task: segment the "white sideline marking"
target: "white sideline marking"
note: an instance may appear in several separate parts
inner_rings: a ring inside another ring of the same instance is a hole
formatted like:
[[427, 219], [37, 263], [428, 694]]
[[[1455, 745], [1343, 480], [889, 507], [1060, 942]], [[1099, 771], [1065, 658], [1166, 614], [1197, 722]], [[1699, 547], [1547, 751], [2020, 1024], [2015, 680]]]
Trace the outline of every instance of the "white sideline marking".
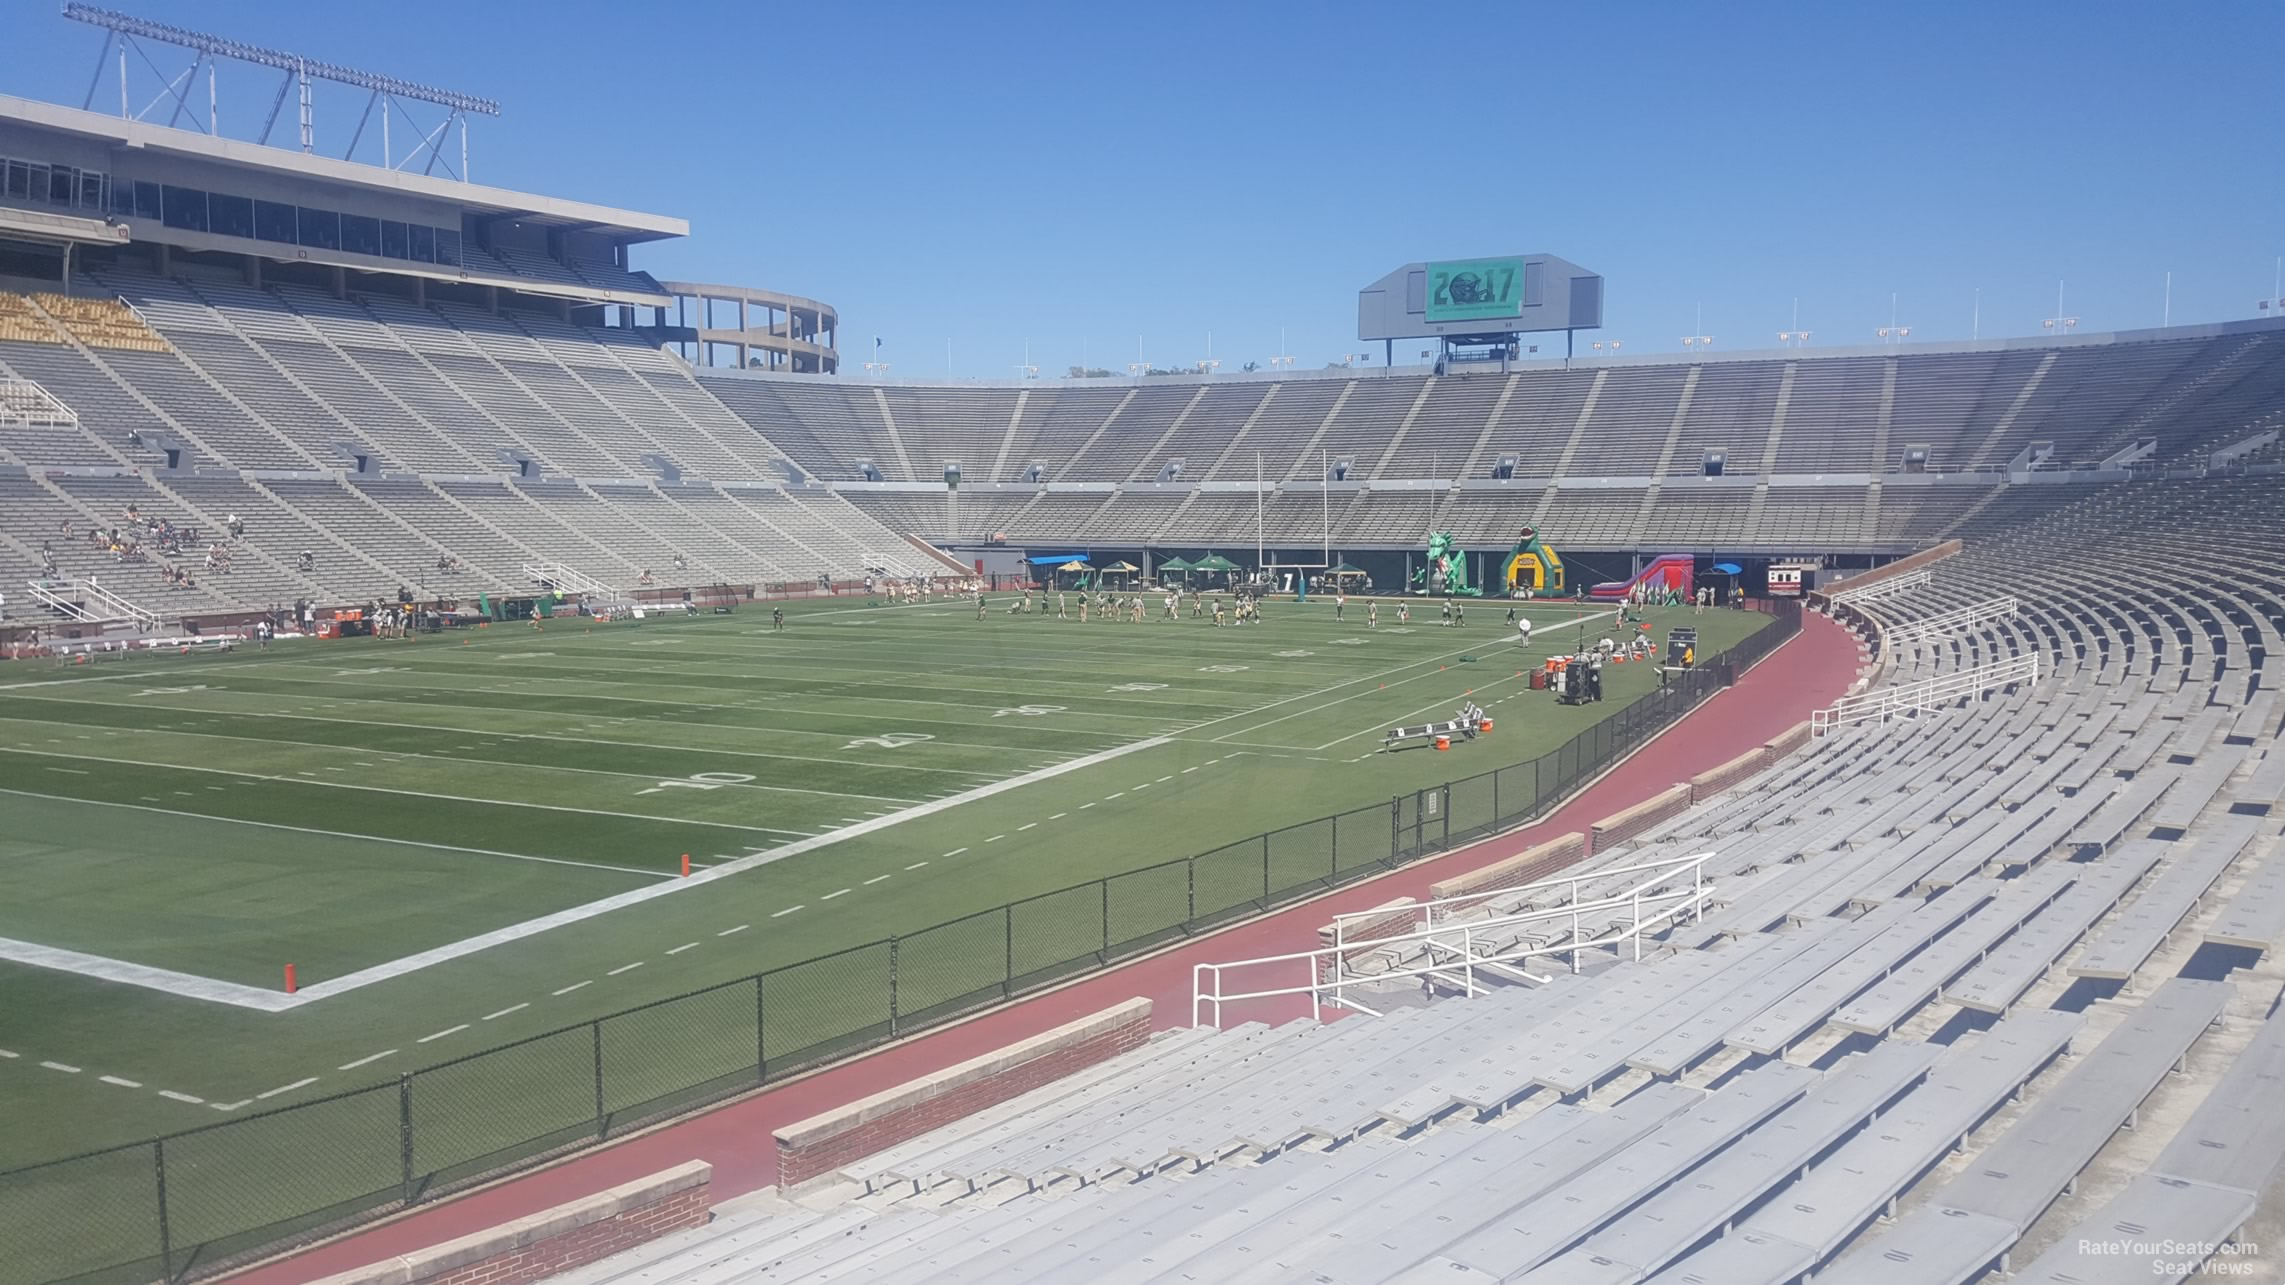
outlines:
[[392, 1055], [400, 1050], [390, 1049], [355, 1060], [350, 1063], [339, 1066], [337, 1070], [345, 1071], [357, 1068], [378, 1060]]
[[852, 890], [845, 888], [824, 895], [820, 900], [830, 900], [846, 894]]
[[551, 992], [553, 996], [559, 997], [568, 994], [591, 984], [592, 978], [561, 989]]
[[160, 1097], [195, 1105], [202, 1105], [206, 1104], [204, 1099], [195, 1096], [167, 1090], [157, 1091]]
[[306, 1086], [317, 1082], [317, 1077], [308, 1077], [301, 1080], [255, 1095], [255, 1100], [265, 1100]]
[[417, 1042], [426, 1043], [469, 1029], [469, 1024], [460, 1024], [442, 1031], [423, 1037]]
[[47, 770], [58, 773], [81, 775], [91, 775], [88, 771], [76, 769], [50, 767]]
[[776, 918], [791, 914], [805, 908], [805, 904], [798, 904], [771, 914], [770, 918]]
[[523, 1002], [484, 1016], [481, 1020], [487, 1022], [522, 1010], [529, 1007], [529, 1002]]
[[608, 971], [606, 976], [616, 976], [643, 966], [643, 961], [637, 961], [627, 965]]
[[693, 948], [697, 947], [700, 943], [694, 941], [668, 950], [664, 954], [671, 956], [679, 954]]
[[[184, 996], [270, 1012], [287, 1011], [561, 927], [695, 888], [854, 837], [877, 832], [1137, 752], [1171, 744], [1170, 737], [1154, 737], [1072, 759], [1050, 768], [985, 784], [967, 791], [699, 871], [684, 879], [651, 871], [631, 871], [657, 880], [641, 887], [372, 966], [288, 994], [34, 943], [0, 937], [0, 959], [95, 977]], [[0, 794], [53, 798], [21, 791], [0, 790]], [[240, 822], [290, 830], [299, 828], [270, 823]], [[775, 918], [802, 908], [798, 906], [774, 914]], [[584, 864], [525, 857], [560, 864]]]
[[717, 933], [717, 937], [725, 937], [745, 930], [751, 926], [744, 923]]
[[143, 1083], [113, 1076], [105, 1075], [98, 1078], [101, 1082], [127, 1088], [143, 1088]]

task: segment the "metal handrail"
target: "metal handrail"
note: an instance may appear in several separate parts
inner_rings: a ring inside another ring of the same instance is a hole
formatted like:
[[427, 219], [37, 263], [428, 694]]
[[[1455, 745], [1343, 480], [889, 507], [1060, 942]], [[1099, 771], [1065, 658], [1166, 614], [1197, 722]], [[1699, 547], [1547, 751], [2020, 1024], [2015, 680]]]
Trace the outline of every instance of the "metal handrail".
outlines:
[[1825, 595], [1829, 600], [1839, 602], [1854, 602], [1894, 596], [1932, 583], [1933, 574], [1925, 569], [1919, 569], [1853, 588], [1845, 582]]
[[[1409, 978], [1459, 979], [1463, 992], [1472, 996], [1484, 988], [1476, 979], [1476, 969], [1484, 968], [1535, 981], [1547, 980], [1512, 966], [1534, 958], [1567, 955], [1572, 972], [1579, 971], [1579, 952], [1632, 942], [1634, 959], [1640, 960], [1642, 935], [1672, 920], [1700, 915], [1715, 886], [1705, 879], [1703, 869], [1712, 852], [1654, 864], [1669, 868], [1692, 867], [1692, 886], [1657, 892], [1653, 879], [1608, 897], [1413, 931], [1397, 936], [1253, 959], [1193, 965], [1192, 1025], [1207, 1024], [1201, 1015], [1211, 1006], [1213, 1025], [1220, 1026], [1224, 1004], [1307, 994], [1318, 1017], [1327, 1007], [1376, 1012], [1346, 994], [1348, 986]], [[1241, 991], [1224, 990], [1225, 975], [1240, 970], [1266, 967], [1282, 972], [1291, 964], [1306, 969], [1307, 982]], [[1349, 972], [1349, 957], [1362, 953], [1409, 955], [1416, 949], [1426, 962], [1363, 976]], [[1516, 931], [1535, 924], [1569, 922], [1569, 939], [1550, 945], [1501, 948], [1492, 943], [1516, 940]], [[1579, 935], [1592, 913], [1625, 911], [1627, 920], [1601, 935], [1583, 938]]]
[[1878, 689], [1841, 700], [1829, 708], [1811, 712], [1812, 735], [1823, 735], [1841, 726], [1888, 717], [1895, 714], [1927, 712], [1964, 698], [2020, 682], [2036, 682], [2042, 673], [2039, 652], [2027, 653], [1918, 683]]
[[158, 627], [158, 614], [111, 593], [93, 578], [32, 579], [28, 584], [32, 599], [77, 623], [92, 624], [126, 623], [147, 631]]
[[1886, 633], [1890, 644], [1914, 643], [1929, 638], [1970, 631], [1994, 620], [2011, 617], [2018, 613], [2021, 605], [2016, 597], [2008, 595], [1921, 619], [1887, 626]]

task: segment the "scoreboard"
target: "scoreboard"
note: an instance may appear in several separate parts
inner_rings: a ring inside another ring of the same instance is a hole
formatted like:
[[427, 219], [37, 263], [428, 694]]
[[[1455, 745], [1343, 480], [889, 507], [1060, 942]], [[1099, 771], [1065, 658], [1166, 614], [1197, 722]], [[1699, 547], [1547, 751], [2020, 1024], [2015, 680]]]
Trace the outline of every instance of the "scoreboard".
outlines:
[[1427, 293], [1424, 315], [1429, 324], [1519, 317], [1525, 282], [1525, 262], [1520, 256], [1430, 263], [1427, 267]]

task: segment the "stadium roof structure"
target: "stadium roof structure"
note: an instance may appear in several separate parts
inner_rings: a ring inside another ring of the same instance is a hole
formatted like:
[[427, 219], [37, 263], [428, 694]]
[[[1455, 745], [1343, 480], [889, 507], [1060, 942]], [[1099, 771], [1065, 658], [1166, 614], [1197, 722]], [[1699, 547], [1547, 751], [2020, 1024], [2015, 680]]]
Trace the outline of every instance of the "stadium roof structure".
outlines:
[[452, 203], [471, 213], [533, 224], [600, 233], [617, 241], [632, 243], [684, 237], [690, 233], [687, 220], [440, 178], [206, 134], [0, 94], [0, 122], [67, 133], [117, 149], [161, 155], [284, 178], [352, 188], [383, 195], [409, 196]]

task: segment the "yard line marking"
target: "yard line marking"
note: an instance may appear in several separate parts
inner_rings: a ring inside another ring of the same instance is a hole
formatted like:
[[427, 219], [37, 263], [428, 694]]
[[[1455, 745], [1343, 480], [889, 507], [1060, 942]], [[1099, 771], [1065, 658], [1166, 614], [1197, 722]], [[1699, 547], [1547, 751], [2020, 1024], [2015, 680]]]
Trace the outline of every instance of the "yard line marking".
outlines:
[[80, 1073], [82, 1068], [50, 1061], [43, 1061], [38, 1064], [44, 1068], [66, 1073]]
[[957, 856], [970, 850], [968, 847], [961, 847], [941, 855], [946, 859]]
[[1137, 792], [1151, 788], [1151, 783], [1142, 783], [1131, 787], [1133, 791]]
[[206, 1103], [213, 1109], [226, 1112], [238, 1109], [250, 1104], [254, 1099], [245, 1099], [231, 1103]]
[[805, 904], [798, 904], [796, 905], [771, 914], [770, 918], [776, 918], [791, 914], [805, 908]]
[[524, 1002], [484, 1016], [481, 1020], [487, 1022], [516, 1012], [529, 1007], [529, 1002]]
[[845, 888], [825, 895], [820, 900], [830, 900], [846, 894], [852, 890]]
[[421, 1038], [417, 1042], [426, 1043], [469, 1029], [469, 1024], [460, 1024], [448, 1029]]
[[76, 769], [49, 767], [47, 770], [51, 772], [80, 775], [90, 775], [88, 771]]
[[643, 966], [643, 961], [637, 961], [608, 971], [606, 976], [616, 976]]
[[1164, 783], [1173, 779], [1171, 775], [1159, 777], [1156, 783]]
[[[90, 975], [184, 996], [270, 1012], [286, 1011], [547, 931], [740, 874], [748, 870], [1097, 765], [1119, 757], [1172, 743], [1165, 737], [1153, 737], [1078, 757], [1053, 768], [988, 783], [943, 800], [919, 804], [887, 816], [696, 872], [687, 879], [647, 870], [654, 883], [378, 964], [286, 994], [280, 992], [0, 937], [0, 959]], [[0, 795], [51, 797], [25, 791], [0, 789]], [[326, 788], [367, 789], [345, 783], [326, 783]], [[297, 829], [272, 823], [254, 823], [281, 829]], [[541, 858], [555, 864], [579, 864]]]
[[916, 870], [930, 863], [925, 860], [908, 865], [905, 869], [908, 871]]
[[670, 957], [694, 948], [700, 944], [694, 941], [668, 950], [664, 953]]
[[255, 1100], [263, 1100], [304, 1087], [317, 1082], [317, 1077], [308, 1077], [296, 1082], [255, 1095]]
[[1018, 832], [1025, 831], [1036, 827], [1037, 822], [1027, 823], [1018, 827]]
[[1048, 820], [1062, 819], [1069, 815], [1067, 812], [1059, 812], [1051, 816]]
[[1002, 834], [992, 836], [984, 841], [988, 844], [995, 842], [1005, 838], [1006, 834]]
[[[665, 880], [676, 878], [664, 872], [528, 854], [516, 853], [361, 833], [350, 833], [241, 818], [179, 811], [167, 808], [144, 808], [134, 804], [42, 794], [36, 792], [0, 789], [0, 793], [57, 800], [95, 806], [115, 807], [300, 833], [348, 838], [527, 861], [607, 870]], [[0, 958], [15, 958], [8, 954], [6, 939], [0, 939]], [[153, 803], [159, 800], [150, 796], [142, 796]]]
[[118, 1077], [108, 1075], [98, 1076], [101, 1082], [127, 1088], [139, 1088], [144, 1087], [142, 1083]]
[[357, 1068], [397, 1053], [398, 1049], [390, 1049], [355, 1060], [350, 1063], [339, 1066], [336, 1070], [345, 1071]]
[[1122, 791], [1106, 796], [1104, 801], [1114, 800], [1125, 795], [1126, 791]]
[[864, 886], [870, 886], [886, 880], [892, 876], [885, 874], [864, 881]]
[[1080, 806], [1080, 810], [1087, 810], [1097, 805], [1093, 802], [1090, 802]]
[[1182, 774], [1187, 774], [1198, 770], [1198, 764], [1190, 767], [1186, 767], [1181, 770]]
[[559, 997], [568, 994], [591, 984], [592, 978], [551, 992], [553, 996]]
[[21, 1056], [15, 1052], [4, 1049], [0, 1049], [0, 1059], [14, 1060]]
[[743, 924], [721, 931], [716, 934], [719, 937], [725, 937], [745, 930], [751, 926], [747, 924]]
[[204, 1099], [194, 1096], [173, 1091], [163, 1090], [157, 1092], [160, 1097], [195, 1105], [202, 1105], [206, 1104]]

